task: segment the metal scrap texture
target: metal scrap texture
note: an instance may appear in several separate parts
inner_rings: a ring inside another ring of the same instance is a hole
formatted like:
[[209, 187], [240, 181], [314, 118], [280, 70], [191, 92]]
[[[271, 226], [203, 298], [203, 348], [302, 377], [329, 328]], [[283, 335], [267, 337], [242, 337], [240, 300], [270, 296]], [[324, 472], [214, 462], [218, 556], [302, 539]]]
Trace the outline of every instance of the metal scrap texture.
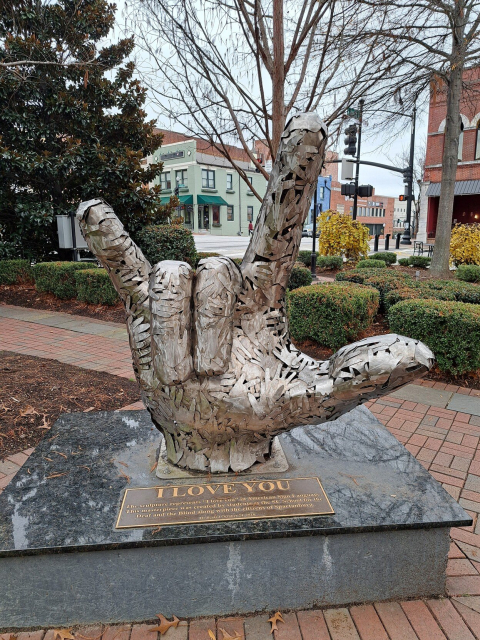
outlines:
[[196, 273], [184, 262], [164, 261], [152, 267], [125, 231], [110, 206], [100, 199], [80, 204], [77, 214], [88, 245], [106, 269], [127, 310], [127, 325], [136, 375], [142, 389], [142, 397], [157, 427], [164, 433], [169, 461], [181, 467], [211, 473], [245, 470], [270, 454], [273, 436], [303, 424], [318, 424], [334, 419], [371, 398], [383, 395], [426, 372], [434, 363], [432, 352], [419, 341], [392, 334], [369, 338], [340, 349], [329, 361], [319, 362], [300, 352], [290, 341], [285, 308], [285, 293], [289, 275], [298, 253], [303, 225], [324, 160], [327, 129], [315, 113], [295, 115], [286, 125], [254, 232], [240, 268], [227, 257], [202, 259]]

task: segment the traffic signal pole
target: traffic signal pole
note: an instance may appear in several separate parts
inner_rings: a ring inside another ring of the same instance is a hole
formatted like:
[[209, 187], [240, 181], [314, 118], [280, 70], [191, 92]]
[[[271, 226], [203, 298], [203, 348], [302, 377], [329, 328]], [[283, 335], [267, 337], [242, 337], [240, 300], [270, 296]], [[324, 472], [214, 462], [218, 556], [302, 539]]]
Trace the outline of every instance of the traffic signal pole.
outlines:
[[358, 136], [358, 140], [356, 160], [357, 162], [356, 166], [355, 181], [355, 191], [353, 203], [353, 208], [352, 219], [356, 221], [357, 215], [358, 187], [359, 181], [360, 156], [361, 146], [362, 123], [363, 113], [363, 108], [365, 101], [363, 98], [359, 100], [359, 115]]
[[413, 184], [414, 162], [415, 129], [416, 121], [416, 107], [414, 107], [413, 111], [411, 133], [410, 150], [409, 165], [407, 174], [405, 177], [405, 181], [407, 185], [407, 195], [406, 223], [400, 244], [411, 245], [411, 216], [413, 196]]

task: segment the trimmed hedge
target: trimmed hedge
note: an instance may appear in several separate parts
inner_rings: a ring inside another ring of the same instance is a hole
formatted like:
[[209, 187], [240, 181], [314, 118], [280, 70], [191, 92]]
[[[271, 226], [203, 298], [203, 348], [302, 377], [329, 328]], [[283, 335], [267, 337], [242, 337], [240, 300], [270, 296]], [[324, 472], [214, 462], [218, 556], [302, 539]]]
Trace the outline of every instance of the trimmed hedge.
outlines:
[[310, 285], [312, 282], [312, 275], [310, 270], [304, 267], [298, 267], [294, 266], [291, 271], [289, 280], [288, 282], [287, 289], [292, 290]]
[[459, 265], [456, 272], [456, 276], [459, 280], [467, 282], [473, 282], [480, 283], [480, 265], [469, 265], [465, 264], [463, 265]]
[[[311, 256], [312, 252], [307, 250], [301, 250], [298, 254], [297, 261], [303, 263], [306, 267], [310, 267], [311, 263]], [[317, 259], [317, 263], [318, 265], [319, 254], [318, 250], [316, 253]]]
[[184, 227], [179, 225], [151, 225], [143, 228], [138, 234], [136, 238], [137, 242], [145, 256], [152, 266], [163, 260], [168, 260], [185, 261], [195, 268], [198, 261], [196, 249], [192, 232]]
[[386, 310], [401, 300], [414, 299], [431, 299], [447, 301], [454, 301], [472, 304], [480, 304], [480, 286], [475, 284], [448, 280], [425, 280], [427, 281], [413, 282], [409, 286], [396, 290], [390, 291], [385, 297], [385, 301], [384, 305]]
[[410, 266], [409, 259], [410, 258], [401, 258], [397, 260], [400, 266], [402, 266], [407, 267], [405, 266]]
[[429, 266], [431, 262], [431, 258], [426, 256], [412, 256], [408, 257], [409, 265], [415, 268], [420, 268], [425, 269]]
[[317, 253], [317, 259], [316, 264], [319, 268], [324, 269], [336, 269], [340, 270], [343, 269], [344, 264], [342, 256], [320, 256], [319, 257]]
[[47, 262], [34, 265], [33, 269], [33, 273], [36, 289], [41, 292], [48, 292], [53, 294], [60, 299], [68, 299], [75, 298], [77, 294], [75, 275], [76, 270], [92, 269], [92, 263], [78, 262]]
[[108, 273], [105, 269], [99, 268], [90, 268], [92, 269], [79, 270], [74, 273], [76, 284], [78, 299], [84, 302], [95, 304], [113, 305], [119, 302], [120, 298], [111, 281]]
[[383, 252], [378, 252], [373, 254], [369, 256], [369, 259], [378, 260], [380, 260], [386, 262], [388, 266], [395, 264], [397, 260], [397, 255], [393, 252], [385, 251]]
[[359, 333], [371, 325], [379, 307], [379, 294], [374, 288], [345, 283], [325, 283], [323, 284], [303, 287], [287, 293], [287, 310], [291, 335], [297, 340], [312, 339], [327, 347], [337, 349], [346, 344], [357, 337]]
[[341, 281], [352, 282], [358, 284], [362, 284], [376, 288], [380, 294], [380, 309], [384, 311], [386, 296], [391, 290], [402, 289], [408, 287], [414, 283], [412, 277], [408, 274], [399, 271], [383, 269], [355, 269], [350, 271], [338, 273], [336, 276], [336, 281]]
[[434, 300], [406, 300], [396, 304], [389, 310], [388, 315], [389, 324], [392, 331], [422, 341], [431, 348], [435, 355], [440, 369], [456, 375], [480, 368], [480, 306], [455, 302], [450, 302]]
[[364, 269], [366, 268], [371, 269], [380, 268], [384, 268], [388, 265], [385, 261], [378, 259], [364, 259], [366, 260], [361, 260], [357, 263], [356, 268], [357, 269]]
[[12, 260], [0, 260], [0, 284], [8, 285], [25, 283], [33, 281], [33, 275], [32, 268], [29, 261], [18, 259]]

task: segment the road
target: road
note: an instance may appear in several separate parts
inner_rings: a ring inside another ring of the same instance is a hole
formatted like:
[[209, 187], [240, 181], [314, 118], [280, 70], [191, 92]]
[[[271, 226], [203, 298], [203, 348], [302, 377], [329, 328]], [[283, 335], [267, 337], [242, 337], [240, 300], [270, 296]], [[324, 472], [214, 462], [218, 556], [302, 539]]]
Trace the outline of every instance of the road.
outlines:
[[[212, 252], [227, 256], [231, 258], [242, 258], [245, 252], [249, 242], [249, 237], [231, 236], [216, 236], [208, 234], [195, 234], [194, 236], [196, 247], [199, 252]], [[394, 242], [390, 242], [390, 250], [394, 251], [402, 257], [406, 257], [413, 254], [413, 245], [396, 250]], [[312, 250], [312, 238], [302, 238], [300, 250]], [[380, 240], [379, 250], [383, 252], [383, 240]], [[373, 240], [369, 242], [371, 253], [373, 250]]]

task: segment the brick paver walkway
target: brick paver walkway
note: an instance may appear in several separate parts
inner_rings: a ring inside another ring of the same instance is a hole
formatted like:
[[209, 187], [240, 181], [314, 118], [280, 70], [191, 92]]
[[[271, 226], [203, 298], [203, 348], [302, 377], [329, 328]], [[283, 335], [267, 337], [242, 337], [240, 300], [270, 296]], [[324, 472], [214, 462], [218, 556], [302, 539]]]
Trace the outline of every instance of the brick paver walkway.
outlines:
[[[382, 423], [391, 431], [470, 514], [474, 521], [472, 527], [451, 529], [452, 540], [447, 569], [447, 598], [383, 603], [323, 610], [285, 613], [277, 631], [271, 634], [267, 613], [250, 617], [184, 621], [161, 636], [146, 624], [93, 627], [74, 629], [72, 634], [79, 640], [188, 640], [221, 640], [230, 636], [246, 640], [425, 640], [480, 640], [480, 479], [480, 392], [423, 381], [367, 405]], [[52, 358], [80, 366], [132, 377], [130, 355], [126, 333], [119, 325], [88, 320], [82, 317], [38, 311], [0, 305], [0, 349]], [[32, 451], [28, 450], [0, 462], [0, 488], [4, 487]], [[55, 640], [53, 629], [17, 634], [17, 640]], [[9, 633], [0, 635], [0, 640], [10, 640]]]

